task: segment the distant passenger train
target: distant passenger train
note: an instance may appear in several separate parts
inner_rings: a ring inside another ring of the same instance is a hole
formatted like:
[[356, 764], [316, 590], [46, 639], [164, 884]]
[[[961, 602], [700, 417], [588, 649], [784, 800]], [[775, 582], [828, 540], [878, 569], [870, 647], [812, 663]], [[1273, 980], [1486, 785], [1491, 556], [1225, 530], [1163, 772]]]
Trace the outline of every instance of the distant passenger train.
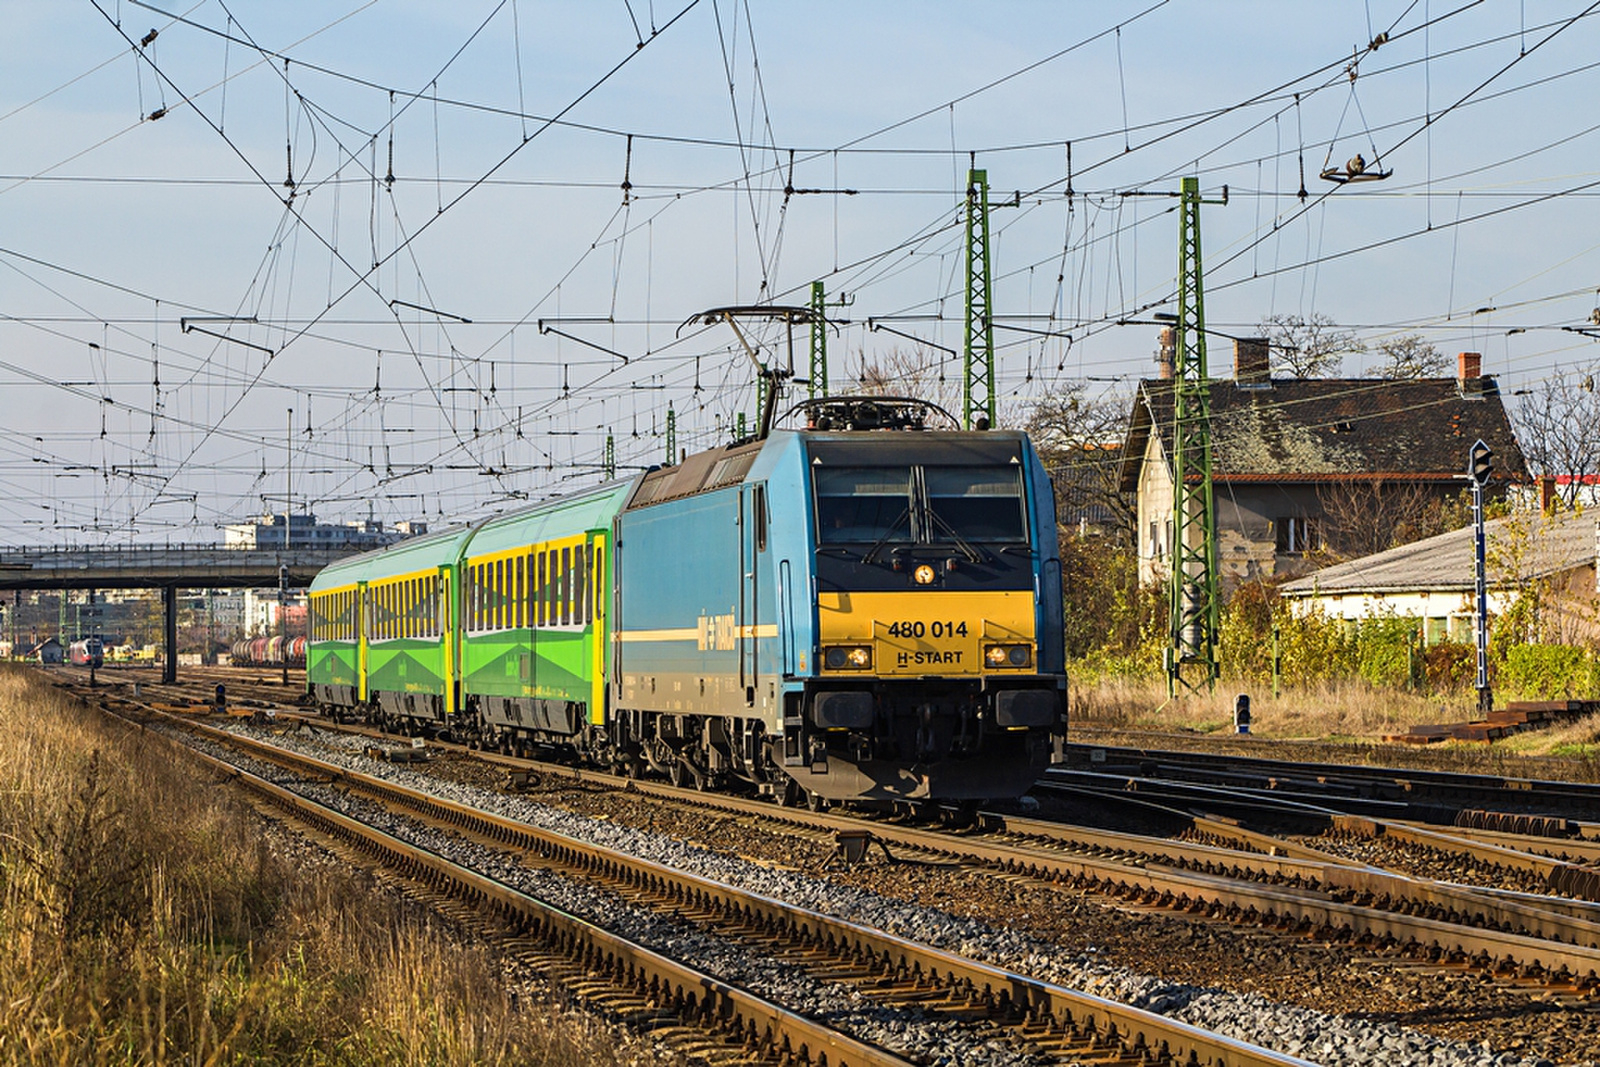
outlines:
[[506, 751], [560, 750], [634, 774], [648, 769], [708, 789], [742, 783], [787, 800], [990, 800], [1020, 795], [1059, 751], [1065, 728], [1061, 577], [1051, 484], [1026, 434], [927, 430], [934, 408], [915, 402], [854, 398], [812, 405], [809, 426], [706, 451], [670, 466], [329, 565], [312, 583], [308, 688], [324, 712], [360, 714], [404, 732], [435, 730]]
[[80, 666], [91, 666], [97, 669], [104, 665], [104, 652], [102, 639], [98, 637], [88, 637], [71, 643], [68, 650], [68, 659], [70, 663]]
[[283, 666], [285, 646], [288, 650], [288, 666], [295, 667], [304, 666], [306, 659], [307, 638], [303, 636], [290, 638], [286, 641], [282, 635], [241, 640], [232, 646], [231, 661], [234, 666]]

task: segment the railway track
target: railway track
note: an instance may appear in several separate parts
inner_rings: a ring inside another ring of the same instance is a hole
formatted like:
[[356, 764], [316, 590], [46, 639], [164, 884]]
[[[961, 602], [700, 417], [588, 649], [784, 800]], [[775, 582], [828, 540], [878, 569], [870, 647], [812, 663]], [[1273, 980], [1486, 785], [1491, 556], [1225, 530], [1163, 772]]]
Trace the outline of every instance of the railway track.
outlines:
[[791, 1062], [869, 1067], [909, 1067], [911, 1060], [858, 1040], [639, 943], [602, 928], [546, 902], [211, 754], [173, 744], [347, 859], [397, 876], [413, 893], [496, 940], [507, 951], [609, 1013], [646, 1027], [667, 1047], [714, 1062]]
[[[1409, 876], [1215, 819], [1196, 821], [1195, 828], [1230, 847], [1219, 847], [1006, 816], [987, 815], [985, 835], [961, 835], [878, 820], [869, 823], [872, 839], [907, 854], [971, 863], [1001, 874], [1066, 884], [1127, 902], [1332, 941], [1354, 941], [1382, 954], [1408, 954], [1430, 963], [1543, 983], [1565, 994], [1586, 997], [1600, 986], [1600, 911], [1586, 903], [1530, 894], [1505, 893]], [[839, 835], [861, 847], [862, 821], [856, 817], [778, 808], [766, 801], [712, 794], [585, 771], [581, 779], [738, 814], [782, 821], [801, 830]], [[1474, 845], [1503, 865], [1538, 872], [1549, 881], [1587, 886], [1596, 872], [1546, 857], [1494, 845]], [[1322, 818], [1346, 833], [1378, 834], [1390, 827], [1361, 817], [1345, 817], [1280, 797], [1250, 797], [1239, 802], [1256, 813]], [[1395, 822], [1393, 836], [1447, 846], [1450, 838]], [[573, 773], [571, 769], [480, 753], [479, 757], [513, 767], [536, 767], [546, 773]], [[1154, 789], [1144, 789], [1130, 799], [1145, 805], [1173, 799]], [[1180, 792], [1179, 800], [1225, 795], [1216, 787], [1194, 787], [1200, 794]], [[204, 697], [205, 683], [190, 683], [190, 691]], [[1115, 789], [1101, 789], [1101, 797], [1122, 800]], [[1168, 807], [1168, 815], [1193, 818], [1188, 812]]]
[[[1193, 773], [1171, 764], [1144, 767], [1150, 774], [1069, 771], [1050, 775], [1040, 790], [1091, 795], [1108, 804], [1153, 805], [1188, 814], [1203, 812], [1226, 817], [1243, 826], [1290, 828], [1290, 833], [1259, 834], [1274, 850], [1290, 851], [1300, 846], [1290, 842], [1325, 837], [1330, 844], [1347, 841], [1379, 841], [1396, 853], [1410, 852], [1428, 862], [1472, 862], [1494, 877], [1520, 875], [1525, 888], [1600, 903], [1600, 826], [1554, 814], [1502, 811], [1482, 806], [1493, 796], [1493, 781], [1485, 781], [1472, 807], [1453, 807], [1434, 800], [1418, 802], [1351, 795], [1344, 779], [1333, 779], [1326, 793], [1311, 792], [1311, 784], [1322, 780], [1319, 767], [1303, 768], [1296, 779], [1263, 779], [1250, 775], [1242, 779], [1224, 765], [1221, 773], [1211, 774], [1209, 760]], [[1533, 798], [1549, 812], [1558, 812], [1565, 796], [1582, 784], [1553, 783], [1563, 788], [1550, 797], [1543, 791], [1552, 784], [1500, 779], [1525, 783], [1529, 788], [1508, 787], [1511, 796]], [[1471, 776], [1453, 775], [1452, 790], [1463, 788]], [[1383, 771], [1369, 779], [1392, 789]]]
[[883, 842], [900, 856], [961, 863], [999, 879], [1070, 884], [1135, 907], [1255, 927], [1284, 936], [1350, 944], [1405, 968], [1420, 964], [1443, 973], [1476, 973], [1519, 984], [1579, 1007], [1592, 1003], [1600, 957], [1600, 927], [1593, 904], [1532, 893], [1505, 893], [1399, 875], [1291, 838], [1250, 830], [1233, 822], [1169, 810], [1167, 815], [1186, 821], [1188, 841], [1108, 832], [1010, 816], [985, 816], [985, 831], [960, 834], [887, 822], [779, 808], [769, 802], [703, 793], [475, 752], [476, 759], [604, 789], [630, 789], [669, 801], [788, 827], [790, 832], [815, 839]]
[[1450, 821], [1481, 828], [1555, 836], [1586, 836], [1600, 841], [1600, 784], [1449, 771], [1308, 762], [1207, 752], [1142, 749], [1077, 743], [1068, 746], [1071, 770], [1122, 777], [1228, 788], [1239, 792], [1282, 797], [1313, 803], [1349, 814], [1371, 814], [1404, 818], [1407, 811], [1450, 815]]
[[[1056, 1061], [1125, 1063], [1290, 1064], [1301, 1062], [1147, 1012], [1015, 974], [820, 913], [813, 912], [457, 804], [200, 723], [182, 722], [183, 728], [315, 781], [332, 783], [412, 819], [427, 821], [491, 849], [513, 849], [540, 866], [554, 868], [622, 894], [636, 903], [689, 918], [763, 951], [800, 961], [807, 970], [832, 983], [846, 983], [876, 1001], [891, 1005], [911, 1005], [954, 1022], [985, 1021], [1018, 1045]], [[800, 1039], [774, 1036], [785, 1019], [768, 1008], [744, 1008], [734, 1031], [768, 1049], [801, 1048]], [[901, 1062], [894, 1059], [866, 1060], [860, 1047], [849, 1057], [831, 1051], [823, 1062]], [[476, 884], [466, 891], [503, 910], [500, 892]], [[680, 1003], [693, 987], [680, 979], [670, 1000]], [[721, 998], [733, 995], [722, 987], [701, 985]], [[727, 1007], [710, 1013], [727, 1027]], [[820, 1038], [810, 1035], [811, 1063]]]

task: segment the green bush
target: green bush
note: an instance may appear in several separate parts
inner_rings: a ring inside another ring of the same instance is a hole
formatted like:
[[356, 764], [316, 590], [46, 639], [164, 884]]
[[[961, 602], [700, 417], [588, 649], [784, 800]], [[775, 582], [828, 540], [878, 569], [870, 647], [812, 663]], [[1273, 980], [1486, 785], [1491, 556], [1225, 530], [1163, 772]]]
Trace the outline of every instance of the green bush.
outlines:
[[1375, 687], [1412, 687], [1417, 683], [1420, 672], [1417, 652], [1419, 624], [1417, 618], [1387, 615], [1370, 617], [1360, 620], [1355, 627], [1354, 641], [1356, 652], [1357, 674]]
[[1588, 649], [1572, 646], [1548, 644], [1519, 644], [1507, 648], [1495, 674], [1495, 684], [1504, 696], [1526, 699], [1570, 699], [1594, 697], [1600, 690], [1600, 663]]

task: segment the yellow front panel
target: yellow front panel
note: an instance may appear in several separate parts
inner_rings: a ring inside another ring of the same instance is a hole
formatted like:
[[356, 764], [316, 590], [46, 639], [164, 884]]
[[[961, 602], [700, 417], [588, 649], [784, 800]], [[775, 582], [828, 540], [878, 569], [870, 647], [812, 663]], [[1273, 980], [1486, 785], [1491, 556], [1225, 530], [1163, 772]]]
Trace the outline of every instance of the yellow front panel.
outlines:
[[[874, 653], [870, 672], [822, 669], [823, 675], [843, 677], [864, 673], [880, 675], [977, 675], [985, 672], [982, 659], [984, 643], [1033, 643], [1035, 635], [1035, 607], [1032, 592], [927, 592], [820, 593], [819, 597], [819, 630], [821, 646], [870, 644]], [[991, 673], [1016, 673], [999, 670]]]

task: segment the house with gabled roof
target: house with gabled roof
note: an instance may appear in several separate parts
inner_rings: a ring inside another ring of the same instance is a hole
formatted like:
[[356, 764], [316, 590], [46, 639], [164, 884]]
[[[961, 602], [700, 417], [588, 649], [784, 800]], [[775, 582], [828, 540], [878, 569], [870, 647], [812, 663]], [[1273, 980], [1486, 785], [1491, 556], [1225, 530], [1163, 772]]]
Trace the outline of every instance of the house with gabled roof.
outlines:
[[[1318, 570], [1284, 585], [1279, 592], [1296, 612], [1316, 611], [1329, 618], [1351, 621], [1384, 616], [1416, 619], [1426, 645], [1442, 639], [1471, 642], [1476, 609], [1476, 530], [1467, 527]], [[1597, 571], [1600, 531], [1595, 512], [1575, 511], [1526, 511], [1485, 522], [1486, 606], [1490, 617], [1501, 615], [1534, 583], [1542, 587], [1541, 624], [1570, 643], [1596, 637]]]
[[[1454, 498], [1466, 487], [1468, 449], [1481, 438], [1495, 454], [1490, 492], [1503, 494], [1509, 484], [1527, 481], [1527, 466], [1493, 376], [1482, 375], [1479, 354], [1461, 353], [1455, 378], [1390, 379], [1284, 379], [1270, 377], [1266, 341], [1238, 341], [1235, 347], [1235, 377], [1208, 382], [1214, 492], [1219, 542], [1219, 576], [1225, 584], [1306, 572], [1339, 524], [1403, 495], [1424, 500]], [[1174, 386], [1168, 362], [1160, 378], [1139, 383], [1122, 454], [1120, 489], [1136, 496], [1141, 580], [1162, 581], [1169, 572], [1174, 524], [1173, 446]]]

